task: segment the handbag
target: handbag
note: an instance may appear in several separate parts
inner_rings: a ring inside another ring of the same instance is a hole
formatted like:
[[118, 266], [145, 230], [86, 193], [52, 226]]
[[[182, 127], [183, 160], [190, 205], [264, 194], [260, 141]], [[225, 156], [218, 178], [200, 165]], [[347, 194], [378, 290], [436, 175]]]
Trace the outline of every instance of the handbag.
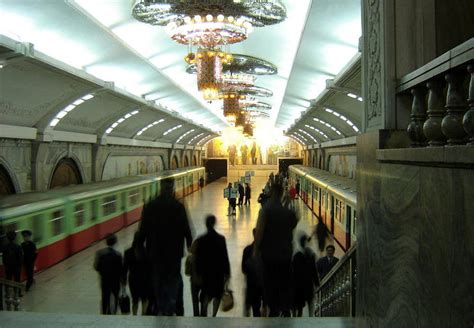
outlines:
[[221, 307], [222, 311], [226, 312], [231, 310], [234, 306], [234, 301], [233, 294], [232, 290], [230, 290], [226, 285], [226, 287], [223, 294], [221, 302]]
[[120, 310], [122, 314], [130, 314], [130, 298], [126, 292], [125, 288], [123, 288], [121, 294], [119, 298], [119, 304]]

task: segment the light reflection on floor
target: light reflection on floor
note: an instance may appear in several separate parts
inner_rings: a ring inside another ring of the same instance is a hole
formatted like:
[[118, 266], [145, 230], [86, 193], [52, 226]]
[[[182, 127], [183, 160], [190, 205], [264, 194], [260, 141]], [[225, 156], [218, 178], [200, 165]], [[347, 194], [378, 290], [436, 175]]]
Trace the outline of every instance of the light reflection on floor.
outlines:
[[[252, 189], [253, 193], [250, 206], [238, 208], [236, 217], [227, 217], [227, 202], [223, 197], [223, 190], [226, 185], [226, 179], [222, 179], [205, 187], [202, 191], [195, 192], [183, 200], [185, 204], [194, 229], [195, 237], [205, 232], [204, 218], [206, 214], [213, 213], [217, 218], [216, 230], [226, 238], [232, 273], [231, 287], [234, 291], [235, 305], [234, 309], [226, 313], [219, 312], [217, 316], [234, 317], [239, 317], [243, 315], [243, 298], [244, 278], [240, 270], [242, 253], [244, 247], [252, 241], [252, 230], [256, 223], [260, 206], [257, 201], [258, 195], [266, 181], [262, 178], [255, 178], [252, 182]], [[36, 283], [30, 292], [23, 297], [22, 304], [22, 310], [40, 312], [75, 313], [92, 314], [99, 313], [100, 292], [97, 274], [92, 267], [95, 252], [104, 246], [104, 242], [96, 244], [36, 276]], [[310, 232], [317, 221], [305, 204], [298, 200], [296, 204], [296, 209], [300, 219], [295, 234], [301, 231]], [[117, 233], [120, 242], [118, 248], [121, 252], [130, 245], [138, 225], [133, 225]], [[189, 281], [184, 274], [184, 293], [185, 315], [192, 316], [192, 309]], [[336, 244], [336, 256], [341, 257], [342, 251]]]

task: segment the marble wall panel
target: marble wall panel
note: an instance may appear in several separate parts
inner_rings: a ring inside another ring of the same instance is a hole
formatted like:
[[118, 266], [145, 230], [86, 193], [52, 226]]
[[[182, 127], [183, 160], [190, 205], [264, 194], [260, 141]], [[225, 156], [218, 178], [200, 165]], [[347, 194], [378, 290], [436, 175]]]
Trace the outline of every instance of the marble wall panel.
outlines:
[[469, 169], [377, 163], [363, 160], [358, 165], [358, 212], [360, 216], [358, 222], [358, 276], [360, 288], [357, 299], [358, 315], [367, 319], [360, 327], [471, 327], [474, 323], [473, 281], [474, 245], [474, 218], [473, 213], [474, 201], [474, 171]]

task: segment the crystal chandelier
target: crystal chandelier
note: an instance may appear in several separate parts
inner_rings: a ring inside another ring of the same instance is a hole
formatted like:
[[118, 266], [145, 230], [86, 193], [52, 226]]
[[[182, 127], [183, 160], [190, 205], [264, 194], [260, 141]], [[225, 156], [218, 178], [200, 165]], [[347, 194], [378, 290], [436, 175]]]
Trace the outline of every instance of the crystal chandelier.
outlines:
[[[222, 51], [222, 48], [245, 40], [252, 31], [254, 26], [261, 27], [281, 22], [286, 19], [286, 8], [277, 0], [135, 0], [132, 11], [134, 18], [142, 22], [153, 25], [165, 26], [170, 38], [179, 43], [191, 47], [185, 59], [188, 64], [195, 64], [198, 77], [198, 87], [207, 101], [217, 99], [223, 79], [222, 74], [222, 65], [232, 63], [232, 55], [226, 51]], [[193, 46], [200, 47], [196, 54], [192, 50]], [[205, 56], [211, 53], [217, 54], [217, 56]]]
[[278, 23], [286, 19], [286, 9], [279, 1], [275, 0], [136, 0], [132, 12], [135, 19], [148, 24], [166, 26], [171, 38], [179, 43], [187, 45], [191, 44], [210, 48], [220, 45], [237, 43], [245, 40], [252, 31], [254, 26], [264, 26]]

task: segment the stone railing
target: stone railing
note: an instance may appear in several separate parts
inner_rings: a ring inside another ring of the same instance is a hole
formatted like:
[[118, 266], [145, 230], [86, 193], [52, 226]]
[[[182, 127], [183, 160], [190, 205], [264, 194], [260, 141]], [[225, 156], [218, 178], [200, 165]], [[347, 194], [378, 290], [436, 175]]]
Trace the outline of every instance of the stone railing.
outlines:
[[411, 93], [411, 107], [410, 122], [407, 129], [412, 147], [432, 147], [460, 145], [474, 145], [474, 37], [406, 76], [401, 79], [397, 88], [397, 97], [404, 97]]
[[324, 317], [355, 317], [356, 276], [357, 274], [356, 257], [356, 245], [354, 245], [324, 278], [316, 292], [315, 312], [315, 316]]
[[0, 279], [0, 311], [18, 311], [20, 304], [21, 300], [20, 295], [24, 292], [23, 288], [24, 288], [22, 284], [4, 279]]

